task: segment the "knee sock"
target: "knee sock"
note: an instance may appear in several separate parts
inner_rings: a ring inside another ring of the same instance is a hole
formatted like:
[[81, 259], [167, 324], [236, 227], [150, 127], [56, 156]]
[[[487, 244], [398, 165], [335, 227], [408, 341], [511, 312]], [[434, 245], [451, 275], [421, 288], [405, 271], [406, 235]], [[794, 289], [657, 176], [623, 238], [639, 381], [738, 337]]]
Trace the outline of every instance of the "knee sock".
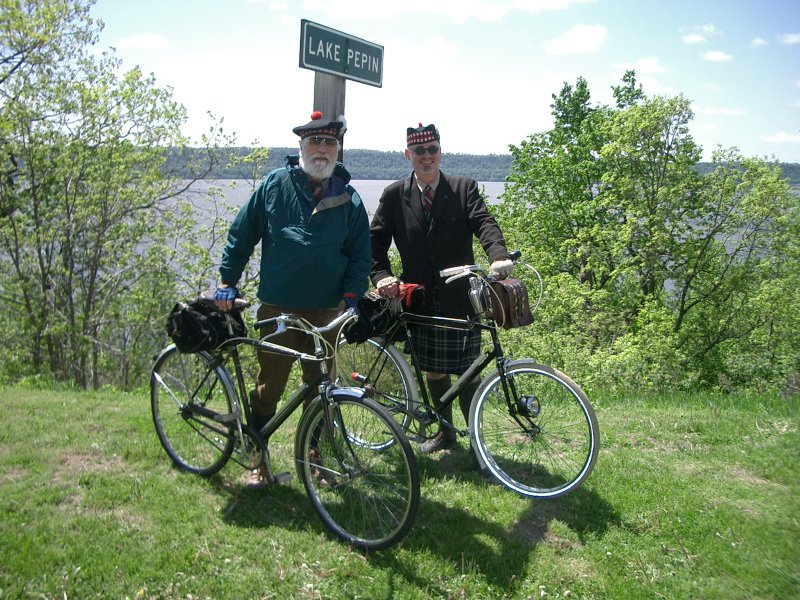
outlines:
[[441, 415], [443, 417], [452, 423], [452, 404], [445, 408], [440, 410], [439, 400], [449, 388], [451, 384], [450, 376], [434, 380], [427, 378], [427, 383], [431, 398], [432, 404]]
[[[250, 426], [253, 430], [257, 433], [265, 426], [274, 415], [274, 413], [267, 415], [263, 415], [255, 413], [251, 413]], [[264, 438], [265, 445], [269, 439]]]

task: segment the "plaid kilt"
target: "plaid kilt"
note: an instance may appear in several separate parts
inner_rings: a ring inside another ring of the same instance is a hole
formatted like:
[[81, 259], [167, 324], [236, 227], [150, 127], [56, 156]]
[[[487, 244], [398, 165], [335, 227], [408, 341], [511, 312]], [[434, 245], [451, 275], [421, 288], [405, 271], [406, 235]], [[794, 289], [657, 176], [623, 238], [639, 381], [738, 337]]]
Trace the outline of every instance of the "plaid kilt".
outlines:
[[[446, 327], [422, 325], [410, 325], [410, 331], [417, 362], [421, 370], [428, 372], [461, 375], [481, 352], [481, 330], [476, 327], [468, 331], [452, 329]], [[441, 307], [435, 299], [429, 299], [432, 316], [442, 316]], [[411, 349], [406, 347], [404, 351], [408, 353]]]

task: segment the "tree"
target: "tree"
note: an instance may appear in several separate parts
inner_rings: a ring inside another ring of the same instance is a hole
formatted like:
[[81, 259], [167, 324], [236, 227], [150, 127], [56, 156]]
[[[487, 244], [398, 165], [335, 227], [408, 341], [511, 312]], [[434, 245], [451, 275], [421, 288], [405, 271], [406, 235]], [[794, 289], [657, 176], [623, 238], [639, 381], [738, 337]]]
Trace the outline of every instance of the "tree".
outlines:
[[770, 360], [758, 360], [759, 385], [779, 385], [797, 372], [798, 344], [787, 335], [789, 324], [797, 322], [776, 302], [775, 281], [796, 284], [798, 200], [776, 166], [759, 159], [742, 157], [734, 150], [717, 152], [714, 170], [701, 177], [695, 169], [701, 154], [688, 131], [693, 114], [686, 98], [646, 97], [630, 71], [614, 91], [617, 107], [592, 106], [585, 80], [564, 86], [553, 102], [554, 129], [533, 135], [512, 151], [514, 162], [499, 218], [512, 243], [544, 270], [550, 283], [539, 325], [543, 340], [535, 351], [574, 362], [564, 367], [590, 381], [614, 385], [624, 382], [632, 386], [753, 385], [755, 369], [742, 370], [740, 357], [756, 355], [758, 349], [769, 348]]
[[[104, 365], [130, 373], [131, 354], [150, 357], [138, 344], [153, 346], [148, 316], [166, 312], [164, 304], [175, 297], [176, 280], [165, 276], [180, 249], [171, 237], [191, 229], [187, 213], [173, 210], [173, 198], [203, 172], [188, 164], [180, 173], [164, 172], [164, 148], [187, 145], [179, 129], [185, 120], [185, 109], [172, 100], [170, 90], [157, 88], [153, 76], [146, 77], [136, 68], [120, 75], [120, 61], [109, 55], [93, 56], [88, 49], [101, 25], [87, 17], [91, 3], [77, 0], [34, 0], [18, 2], [4, 1], [4, 15], [0, 32], [3, 71], [0, 80], [3, 181], [0, 191], [0, 257], [0, 298], [16, 312], [2, 330], [14, 342], [16, 368], [89, 387], [112, 379], [101, 371]], [[210, 152], [203, 156], [213, 162], [214, 128], [205, 140]]]

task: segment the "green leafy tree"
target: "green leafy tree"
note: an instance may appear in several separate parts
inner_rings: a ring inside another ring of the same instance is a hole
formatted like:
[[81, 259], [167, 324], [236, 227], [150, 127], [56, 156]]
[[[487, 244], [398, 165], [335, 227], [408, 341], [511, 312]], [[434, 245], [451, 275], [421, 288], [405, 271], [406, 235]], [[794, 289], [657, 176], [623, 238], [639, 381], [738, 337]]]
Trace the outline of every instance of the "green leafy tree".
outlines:
[[[527, 257], [544, 271], [548, 284], [532, 351], [543, 354], [590, 383], [617, 386], [655, 387], [704, 385], [743, 386], [783, 386], [797, 371], [797, 345], [786, 331], [797, 320], [777, 302], [775, 281], [797, 284], [797, 200], [777, 166], [760, 159], [742, 157], [734, 150], [717, 152], [712, 170], [701, 176], [696, 169], [701, 153], [688, 131], [693, 114], [686, 98], [646, 97], [630, 71], [613, 90], [617, 107], [591, 106], [588, 87], [582, 78], [553, 97], [554, 127], [549, 131], [533, 135], [512, 151], [514, 161], [499, 217], [512, 246], [524, 248]], [[759, 355], [758, 368], [742, 369], [742, 357]]]
[[[168, 275], [181, 259], [181, 248], [172, 240], [192, 229], [188, 213], [174, 210], [176, 196], [206, 171], [185, 164], [179, 173], [166, 172], [164, 148], [186, 146], [179, 128], [185, 120], [185, 109], [172, 100], [170, 90], [158, 88], [152, 76], [146, 77], [136, 68], [120, 75], [120, 61], [109, 55], [93, 56], [89, 49], [101, 25], [87, 17], [91, 2], [48, 0], [14, 2], [4, 1], [0, 38], [2, 74], [0, 80], [3, 181], [0, 191], [0, 257], [0, 297], [14, 312], [1, 329], [15, 349], [12, 367], [20, 370], [5, 375], [42, 374], [87, 388], [118, 380], [120, 365], [128, 386], [151, 354], [153, 341], [150, 323], [176, 295], [177, 282]], [[199, 156], [213, 159], [214, 135], [203, 139], [210, 153]]]

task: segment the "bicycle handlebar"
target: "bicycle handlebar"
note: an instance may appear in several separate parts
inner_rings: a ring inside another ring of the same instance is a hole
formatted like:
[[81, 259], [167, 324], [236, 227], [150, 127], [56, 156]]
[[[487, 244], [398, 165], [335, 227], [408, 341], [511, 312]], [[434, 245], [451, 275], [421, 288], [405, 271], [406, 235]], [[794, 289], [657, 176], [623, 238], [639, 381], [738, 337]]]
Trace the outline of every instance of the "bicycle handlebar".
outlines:
[[[445, 278], [445, 283], [449, 283], [455, 280], [473, 273], [485, 274], [486, 272], [484, 267], [475, 264], [471, 265], [465, 265], [447, 268], [440, 271], [439, 274], [442, 278]], [[514, 250], [509, 253], [510, 259], [515, 263], [521, 258], [522, 254], [520, 250]]]
[[261, 328], [273, 321], [278, 323], [278, 329], [275, 333], [281, 333], [289, 325], [296, 327], [305, 332], [313, 334], [322, 334], [327, 333], [339, 327], [352, 317], [357, 316], [357, 312], [355, 308], [348, 308], [341, 314], [334, 318], [331, 322], [326, 325], [320, 326], [314, 326], [303, 318], [295, 314], [287, 313], [261, 321], [255, 322], [254, 328]]

